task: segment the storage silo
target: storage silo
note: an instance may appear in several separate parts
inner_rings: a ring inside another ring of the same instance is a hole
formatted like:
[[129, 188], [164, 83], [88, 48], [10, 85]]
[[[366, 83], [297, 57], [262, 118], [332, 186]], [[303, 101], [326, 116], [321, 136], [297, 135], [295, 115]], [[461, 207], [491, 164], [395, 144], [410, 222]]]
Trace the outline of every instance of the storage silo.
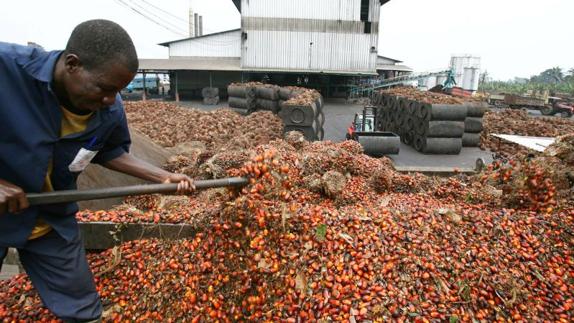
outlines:
[[474, 69], [472, 68], [467, 68], [469, 67], [465, 68], [464, 67], [463, 80], [461, 85], [460, 85], [463, 89], [468, 90], [470, 90], [472, 86], [472, 79], [474, 71]]
[[[468, 87], [473, 87], [467, 83], [465, 87], [465, 71], [467, 68], [480, 70], [481, 66], [481, 61], [480, 57], [476, 57], [471, 55], [461, 55], [459, 56], [452, 56], [451, 61], [450, 68], [453, 70], [455, 79], [457, 86], [465, 88]], [[468, 80], [472, 79], [472, 76], [468, 75]]]
[[481, 75], [480, 70], [481, 69], [475, 68], [474, 67], [472, 77], [471, 86], [470, 90], [475, 91], [477, 91], [479, 87], [480, 75]]

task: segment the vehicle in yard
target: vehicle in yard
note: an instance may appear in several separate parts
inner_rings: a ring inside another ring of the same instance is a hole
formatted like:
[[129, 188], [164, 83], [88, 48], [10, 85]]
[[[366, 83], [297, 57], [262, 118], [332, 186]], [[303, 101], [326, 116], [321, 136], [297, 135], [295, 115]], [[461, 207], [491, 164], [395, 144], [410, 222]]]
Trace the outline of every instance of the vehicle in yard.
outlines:
[[564, 118], [570, 118], [574, 113], [574, 103], [569, 103], [561, 98], [544, 95], [527, 95], [505, 94], [494, 94], [489, 97], [488, 103], [492, 105], [501, 108], [525, 108], [540, 111], [543, 115], [550, 116], [558, 114]]
[[376, 126], [376, 112], [377, 108], [373, 106], [365, 106], [362, 112], [355, 114], [354, 119], [352, 123], [347, 130], [346, 139], [349, 140], [355, 140], [361, 144], [366, 154], [373, 157], [381, 157], [387, 155], [392, 155], [399, 154], [400, 148], [400, 137], [394, 133], [390, 132], [377, 131]]

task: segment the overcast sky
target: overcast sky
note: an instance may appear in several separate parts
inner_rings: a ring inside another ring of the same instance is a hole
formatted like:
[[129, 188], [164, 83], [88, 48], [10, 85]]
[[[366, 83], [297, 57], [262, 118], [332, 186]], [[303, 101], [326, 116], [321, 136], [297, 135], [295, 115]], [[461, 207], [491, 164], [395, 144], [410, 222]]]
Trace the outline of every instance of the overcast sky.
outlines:
[[[529, 77], [555, 65], [567, 69], [574, 68], [574, 0], [393, 0], [382, 7], [379, 54], [402, 60], [419, 72], [447, 68], [452, 54], [470, 54], [482, 57], [482, 68], [495, 78], [504, 80], [516, 77]], [[120, 23], [132, 37], [141, 58], [167, 58], [167, 48], [156, 45], [161, 42], [184, 38], [188, 28], [186, 22], [190, 0], [99, 0], [95, 1], [77, 0], [17, 0], [0, 9], [0, 41], [23, 43], [34, 41], [50, 50], [63, 48], [72, 29], [82, 21], [98, 18], [109, 19]], [[240, 28], [240, 17], [231, 0], [193, 0], [194, 9], [204, 15], [204, 33]], [[142, 16], [126, 6], [122, 2], [147, 15], [156, 22]]]

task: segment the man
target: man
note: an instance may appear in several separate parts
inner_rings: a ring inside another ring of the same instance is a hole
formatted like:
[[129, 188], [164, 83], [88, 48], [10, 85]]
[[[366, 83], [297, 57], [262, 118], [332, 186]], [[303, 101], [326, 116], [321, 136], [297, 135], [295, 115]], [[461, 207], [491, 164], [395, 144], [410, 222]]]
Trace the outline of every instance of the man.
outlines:
[[76, 178], [89, 162], [97, 163], [111, 169], [157, 183], [178, 183], [178, 193], [185, 193], [194, 190], [193, 181], [185, 175], [173, 174], [139, 160], [128, 153], [130, 138], [125, 115], [119, 93], [134, 77], [138, 68], [138, 59], [132, 40], [123, 28], [113, 22], [104, 20], [91, 20], [78, 25], [72, 33], [64, 51], [45, 52], [34, 48], [0, 42], [0, 267], [8, 247], [17, 247], [22, 264], [45, 305], [59, 318], [71, 322], [101, 321], [102, 306], [83, 249], [75, 216], [78, 209], [76, 203], [51, 205], [40, 207], [29, 207], [24, 193], [76, 189]]

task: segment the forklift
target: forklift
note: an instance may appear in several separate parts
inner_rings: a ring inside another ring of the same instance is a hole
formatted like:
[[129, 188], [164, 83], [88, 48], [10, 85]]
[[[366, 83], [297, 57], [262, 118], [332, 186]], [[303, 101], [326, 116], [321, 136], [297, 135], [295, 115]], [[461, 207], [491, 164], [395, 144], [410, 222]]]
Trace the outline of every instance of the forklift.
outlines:
[[359, 142], [362, 146], [366, 155], [373, 157], [381, 157], [387, 155], [394, 155], [399, 154], [400, 146], [400, 137], [392, 132], [384, 132], [376, 128], [377, 107], [373, 106], [365, 106], [362, 112], [355, 114], [353, 121], [347, 130], [346, 137], [347, 140], [353, 140]]

